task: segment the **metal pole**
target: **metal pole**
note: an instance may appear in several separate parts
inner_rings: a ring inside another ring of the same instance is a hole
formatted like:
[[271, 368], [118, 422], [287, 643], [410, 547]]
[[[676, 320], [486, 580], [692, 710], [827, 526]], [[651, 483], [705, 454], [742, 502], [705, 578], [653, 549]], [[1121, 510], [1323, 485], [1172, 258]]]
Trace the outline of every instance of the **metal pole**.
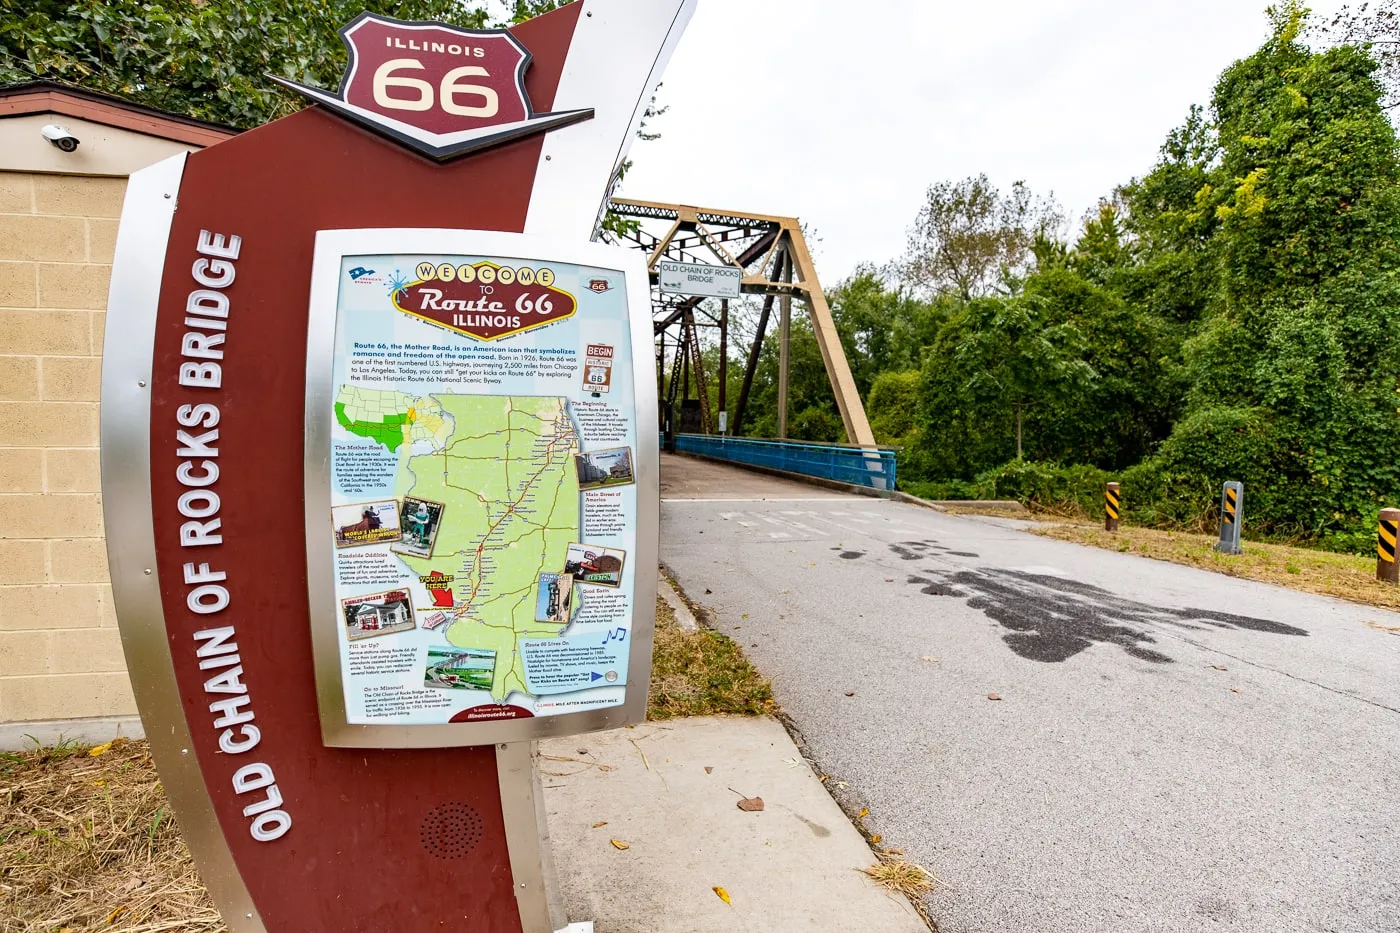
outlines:
[[719, 413], [719, 434], [727, 434], [727, 337], [729, 313], [729, 299], [723, 299], [721, 305], [718, 376], [718, 394], [717, 401]]
[[682, 413], [685, 409], [684, 402], [689, 401], [690, 381], [690, 341], [691, 337], [688, 320], [683, 320], [681, 336], [682, 374]]
[[1222, 490], [1220, 540], [1216, 547], [1217, 552], [1230, 555], [1242, 554], [1241, 535], [1243, 520], [1243, 485], [1238, 482], [1226, 482]]
[[659, 338], [658, 375], [658, 397], [664, 397], [666, 393], [665, 373], [666, 351], [666, 333], [664, 328], [660, 331]]
[[1119, 528], [1121, 501], [1120, 484], [1116, 482], [1107, 483], [1105, 498], [1105, 510], [1106, 514], [1105, 527], [1107, 532], [1117, 532]]
[[770, 294], [765, 297], [761, 314], [756, 329], [754, 341], [749, 356], [732, 426], [731, 433], [736, 436], [742, 434], [742, 423], [746, 412], [747, 404], [761, 354], [762, 347], [774, 301], [774, 296]]
[[[784, 293], [780, 299], [780, 334], [778, 400], [778, 437], [785, 440], [788, 436], [787, 427], [788, 417], [791, 306], [791, 291]], [[783, 281], [790, 284], [793, 279], [793, 268], [792, 261], [789, 256], [785, 262]]]
[[1395, 585], [1400, 583], [1400, 563], [1397, 563], [1397, 532], [1400, 528], [1400, 509], [1388, 508], [1380, 511], [1378, 530], [1378, 547], [1377, 580]]

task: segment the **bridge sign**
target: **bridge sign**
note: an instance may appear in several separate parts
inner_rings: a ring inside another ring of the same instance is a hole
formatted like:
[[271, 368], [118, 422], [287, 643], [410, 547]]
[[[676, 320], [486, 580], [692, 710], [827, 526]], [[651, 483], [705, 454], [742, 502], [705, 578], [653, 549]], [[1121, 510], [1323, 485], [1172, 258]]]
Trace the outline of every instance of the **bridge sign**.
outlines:
[[661, 292], [681, 295], [730, 299], [739, 297], [743, 271], [734, 267], [667, 261], [658, 263], [658, 276]]

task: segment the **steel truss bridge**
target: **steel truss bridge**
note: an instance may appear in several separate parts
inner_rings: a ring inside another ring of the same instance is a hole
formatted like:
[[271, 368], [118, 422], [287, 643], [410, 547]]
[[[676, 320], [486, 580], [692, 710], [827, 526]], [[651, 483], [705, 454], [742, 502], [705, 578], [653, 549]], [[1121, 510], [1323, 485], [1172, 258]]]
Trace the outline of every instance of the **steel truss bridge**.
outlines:
[[[610, 201], [611, 211], [628, 222], [626, 232], [614, 235], [647, 253], [651, 280], [658, 377], [665, 409], [673, 413], [679, 400], [681, 430], [701, 434], [716, 433], [719, 420], [710, 407], [708, 380], [699, 337], [700, 328], [718, 329], [719, 349], [717, 400], [719, 412], [727, 412], [728, 352], [731, 332], [729, 301], [661, 292], [658, 282], [659, 263], [669, 261], [724, 266], [741, 270], [740, 294], [762, 296], [762, 308], [746, 363], [742, 387], [726, 432], [735, 436], [741, 432], [760, 355], [776, 309], [779, 346], [778, 437], [787, 438], [790, 333], [793, 300], [806, 307], [850, 444], [874, 448], [875, 442], [798, 219], [794, 218], [618, 198]], [[689, 399], [692, 380], [699, 398]]]

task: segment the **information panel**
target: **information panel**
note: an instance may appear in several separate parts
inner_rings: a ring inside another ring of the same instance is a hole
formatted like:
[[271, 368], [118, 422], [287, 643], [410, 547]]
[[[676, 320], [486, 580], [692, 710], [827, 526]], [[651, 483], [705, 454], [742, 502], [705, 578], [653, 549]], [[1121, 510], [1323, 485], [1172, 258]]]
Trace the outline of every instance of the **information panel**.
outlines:
[[[329, 495], [307, 551], [331, 555], [329, 579], [310, 578], [330, 591], [312, 622], [317, 637], [336, 651], [317, 672], [337, 682], [336, 725], [393, 727], [474, 725], [614, 712], [571, 727], [524, 730], [555, 733], [617, 726], [647, 686], [655, 577], [654, 470], [648, 499], [639, 488], [639, 422], [639, 410], [655, 405], [650, 377], [638, 380], [630, 293], [647, 278], [636, 254], [590, 244], [556, 251], [523, 237], [455, 231], [335, 231], [319, 235], [312, 318], [334, 317], [328, 389], [308, 399], [308, 421], [319, 420]], [[610, 360], [605, 384], [595, 374], [600, 359]], [[500, 741], [498, 728], [482, 741]]]

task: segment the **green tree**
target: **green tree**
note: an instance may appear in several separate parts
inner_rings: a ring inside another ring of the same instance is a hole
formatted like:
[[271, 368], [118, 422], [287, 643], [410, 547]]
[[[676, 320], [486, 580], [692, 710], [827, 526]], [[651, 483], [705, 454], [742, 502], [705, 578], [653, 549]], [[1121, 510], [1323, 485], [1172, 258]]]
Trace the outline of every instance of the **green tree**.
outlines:
[[869, 391], [879, 374], [892, 370], [916, 369], [919, 364], [919, 349], [934, 339], [948, 312], [947, 303], [922, 301], [914, 297], [905, 286], [889, 283], [872, 266], [864, 265], [831, 290], [828, 296], [836, 328], [858, 389], [863, 395]]
[[338, 30], [364, 11], [413, 20], [436, 20], [467, 28], [490, 26], [493, 8], [511, 22], [546, 12], [558, 5], [554, 0], [514, 0], [499, 6], [453, 0], [200, 0], [0, 0], [0, 82], [11, 83], [43, 78], [115, 94], [143, 104], [241, 128], [251, 128], [302, 108], [306, 102], [265, 78], [270, 73], [313, 86], [336, 87], [346, 62]]
[[1262, 486], [1250, 496], [1256, 528], [1318, 536], [1369, 525], [1378, 498], [1399, 496], [1400, 425], [1394, 401], [1400, 383], [1400, 177], [1395, 134], [1383, 111], [1375, 63], [1363, 49], [1345, 45], [1314, 54], [1299, 42], [1306, 12], [1292, 2], [1270, 10], [1273, 34], [1259, 51], [1225, 71], [1211, 103], [1221, 149], [1220, 164], [1196, 195], [1198, 215], [1213, 214], [1212, 249], [1217, 258], [1216, 276], [1205, 320], [1185, 349], [1190, 388], [1185, 416], [1155, 463], [1166, 473], [1202, 475], [1217, 484], [1226, 478], [1241, 436], [1265, 460], [1251, 467]]
[[[1024, 458], [1024, 426], [1027, 410], [1072, 403], [1074, 395], [1085, 393], [1097, 375], [1082, 358], [1083, 337], [1073, 323], [1051, 321], [1049, 304], [1042, 296], [1028, 294], [1009, 298], [987, 298], [970, 301], [948, 324], [923, 359], [922, 417], [925, 423], [924, 444], [956, 442], [956, 435], [973, 429], [983, 417], [1010, 426], [1016, 460]], [[1005, 442], [993, 436], [982, 439], [981, 448], [1004, 449]], [[955, 435], [934, 428], [941, 420]], [[963, 464], [963, 474], [969, 466], [990, 466], [973, 462]]]
[[1037, 236], [1058, 230], [1064, 219], [1053, 198], [1035, 196], [1023, 182], [1018, 181], [1004, 194], [984, 174], [954, 182], [943, 182], [930, 186], [909, 236], [908, 250], [903, 263], [905, 280], [934, 294], [951, 294], [963, 300], [1012, 290], [1015, 280], [1029, 267]]
[[1315, 31], [1323, 41], [1331, 44], [1352, 45], [1366, 49], [1377, 63], [1379, 77], [1385, 88], [1384, 106], [1388, 109], [1400, 105], [1400, 0], [1366, 0], [1358, 6], [1348, 4], [1341, 7], [1330, 21], [1318, 24]]
[[918, 429], [918, 407], [920, 374], [918, 370], [888, 371], [880, 373], [869, 392], [867, 404], [872, 429], [878, 443], [901, 445], [911, 444]]
[[1092, 220], [1070, 256], [1068, 267], [1042, 270], [1027, 280], [1025, 294], [1044, 301], [1046, 323], [1072, 326], [1079, 337], [1064, 348], [1095, 374], [1095, 378], [1056, 398], [1054, 404], [1036, 406], [1027, 419], [1027, 431], [1039, 459], [1089, 464], [1106, 469], [1121, 469], [1149, 455], [1171, 431], [1172, 423], [1179, 414], [1185, 389], [1177, 361], [1181, 344], [1177, 330], [1146, 309], [1129, 303], [1116, 288], [1092, 280], [1077, 270], [1082, 267], [1103, 270], [1104, 226], [1095, 231]]

